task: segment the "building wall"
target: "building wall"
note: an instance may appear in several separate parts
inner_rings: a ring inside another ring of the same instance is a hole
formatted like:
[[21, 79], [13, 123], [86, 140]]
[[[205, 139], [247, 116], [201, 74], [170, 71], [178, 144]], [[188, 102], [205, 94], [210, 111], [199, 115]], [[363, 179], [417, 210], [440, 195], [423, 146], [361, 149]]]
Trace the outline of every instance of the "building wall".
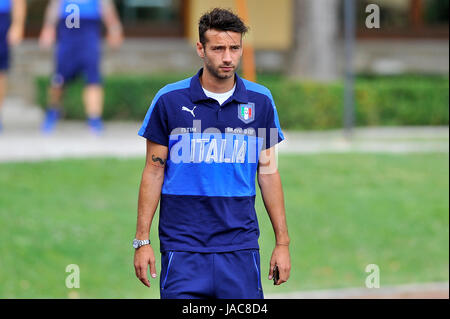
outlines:
[[[291, 48], [293, 36], [293, 0], [280, 0], [276, 1], [270, 0], [247, 0], [248, 6], [250, 31], [247, 38], [252, 40], [253, 44], [256, 49], [271, 50], [287, 50]], [[188, 8], [188, 16], [186, 28], [188, 40], [194, 44], [198, 39], [198, 21], [202, 14], [215, 7], [230, 9], [236, 12], [235, 0], [190, 0]]]

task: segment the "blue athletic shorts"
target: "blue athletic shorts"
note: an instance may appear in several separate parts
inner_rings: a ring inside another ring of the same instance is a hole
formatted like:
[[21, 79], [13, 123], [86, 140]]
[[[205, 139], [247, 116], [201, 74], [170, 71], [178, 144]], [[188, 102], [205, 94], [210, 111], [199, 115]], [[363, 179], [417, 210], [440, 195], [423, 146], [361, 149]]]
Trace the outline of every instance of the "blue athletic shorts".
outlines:
[[101, 38], [98, 30], [99, 26], [98, 22], [94, 21], [80, 21], [82, 28], [70, 30], [66, 29], [60, 24], [58, 28], [58, 43], [55, 54], [56, 68], [52, 81], [54, 85], [61, 86], [73, 80], [78, 76], [83, 76], [86, 84], [101, 84], [102, 81], [100, 68], [101, 56]]
[[0, 14], [0, 71], [6, 71], [9, 67], [9, 47], [7, 41], [7, 35], [10, 25], [10, 15], [8, 14]]
[[160, 291], [161, 299], [263, 299], [264, 297], [261, 283], [260, 260], [259, 250], [251, 249], [220, 253], [204, 253], [173, 251], [162, 252], [161, 259]]
[[73, 80], [78, 76], [82, 75], [86, 84], [101, 84], [102, 80], [100, 70], [100, 48], [94, 45], [90, 45], [77, 52], [61, 45], [57, 50], [56, 65], [56, 69], [53, 80], [53, 84], [61, 86]]

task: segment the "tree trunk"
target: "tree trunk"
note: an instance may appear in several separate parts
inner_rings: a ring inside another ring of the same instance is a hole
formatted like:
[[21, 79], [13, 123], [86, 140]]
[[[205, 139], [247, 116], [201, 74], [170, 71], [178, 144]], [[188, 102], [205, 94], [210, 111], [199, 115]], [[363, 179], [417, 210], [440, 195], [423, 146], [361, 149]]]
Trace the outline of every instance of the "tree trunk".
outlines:
[[338, 55], [337, 45], [339, 8], [340, 1], [334, 0], [295, 0], [294, 25], [294, 46], [292, 50], [290, 66], [288, 73], [292, 77], [317, 81], [324, 82], [332, 81], [337, 79], [338, 75], [337, 61]]

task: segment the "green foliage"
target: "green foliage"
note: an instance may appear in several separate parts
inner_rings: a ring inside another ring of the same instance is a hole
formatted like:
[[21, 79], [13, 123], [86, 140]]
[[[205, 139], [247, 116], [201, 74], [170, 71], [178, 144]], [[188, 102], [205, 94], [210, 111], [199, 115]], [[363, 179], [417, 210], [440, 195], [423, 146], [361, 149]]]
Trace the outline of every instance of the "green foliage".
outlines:
[[[355, 118], [357, 126], [410, 125], [449, 125], [449, 76], [425, 76], [413, 75], [391, 76], [370, 76], [366, 75], [357, 77], [355, 88], [356, 108]], [[342, 126], [343, 108], [343, 84], [339, 82], [328, 84], [295, 81], [279, 75], [259, 75], [259, 82], [270, 89], [275, 100], [282, 129], [323, 129], [338, 128]], [[112, 120], [140, 120], [144, 118], [150, 104], [157, 91], [168, 83], [174, 82], [187, 77], [188, 75], [173, 74], [155, 75], [115, 75], [106, 77], [104, 82], [105, 92], [105, 105], [104, 118]], [[65, 117], [73, 119], [84, 119], [84, 113], [82, 105], [82, 82], [75, 82], [66, 89], [64, 101]], [[36, 81], [38, 104], [44, 107], [47, 103], [47, 91], [49, 81], [47, 77], [38, 77]]]
[[[180, 75], [161, 75], [153, 76], [131, 75], [118, 75], [104, 78], [105, 98], [104, 118], [112, 120], [143, 120], [147, 110], [155, 94], [160, 89], [168, 83], [174, 82], [180, 79]], [[83, 84], [82, 81], [76, 81], [68, 86], [64, 94], [64, 112], [66, 118], [75, 119], [85, 119], [82, 97]], [[39, 77], [35, 80], [37, 91], [37, 103], [44, 108], [47, 104], [47, 93], [50, 81], [48, 77]]]

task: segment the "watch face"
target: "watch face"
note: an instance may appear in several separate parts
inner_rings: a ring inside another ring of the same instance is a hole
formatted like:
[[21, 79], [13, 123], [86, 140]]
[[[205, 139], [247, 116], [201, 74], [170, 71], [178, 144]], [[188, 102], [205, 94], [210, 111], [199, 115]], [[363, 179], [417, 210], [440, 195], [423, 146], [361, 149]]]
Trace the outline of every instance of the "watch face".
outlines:
[[135, 249], [139, 247], [139, 243], [138, 240], [133, 240], [133, 246]]

